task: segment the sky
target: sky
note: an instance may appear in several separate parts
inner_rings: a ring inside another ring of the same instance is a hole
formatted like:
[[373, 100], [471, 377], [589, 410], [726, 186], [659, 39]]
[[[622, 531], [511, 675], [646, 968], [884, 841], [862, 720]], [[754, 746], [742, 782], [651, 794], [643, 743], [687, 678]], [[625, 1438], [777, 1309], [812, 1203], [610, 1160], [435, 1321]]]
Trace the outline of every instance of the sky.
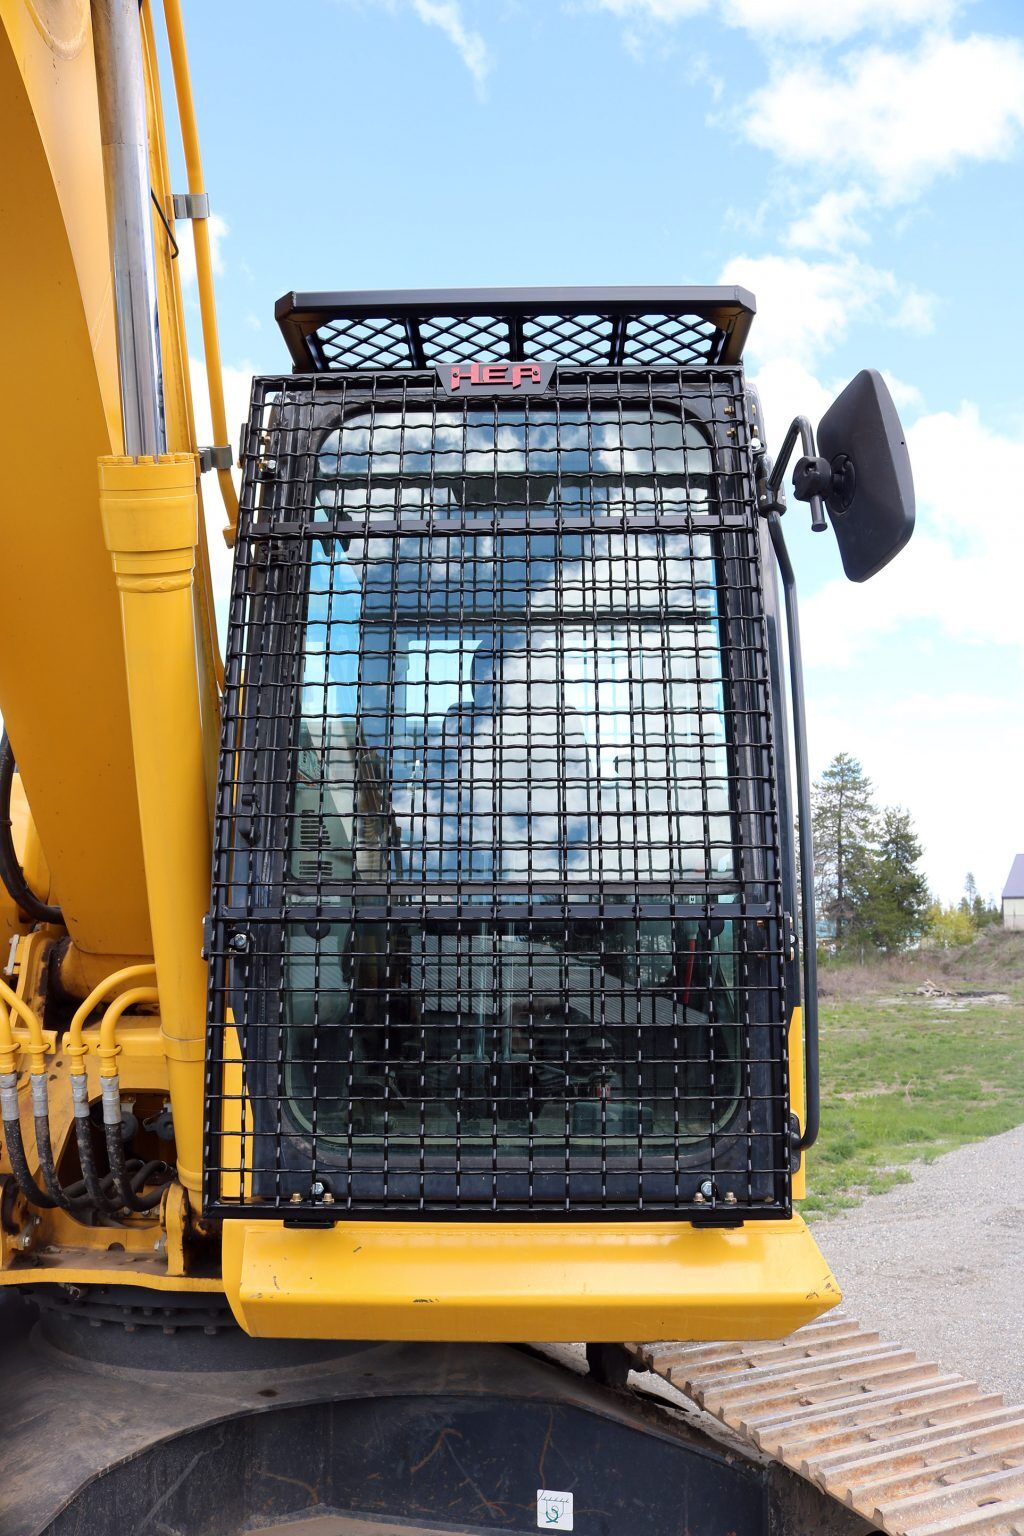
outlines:
[[[846, 583], [832, 534], [812, 535], [804, 506], [792, 505], [784, 520], [800, 586], [812, 773], [842, 749], [860, 758], [881, 804], [906, 806], [924, 843], [923, 869], [940, 899], [957, 901], [970, 869], [983, 895], [998, 898], [1015, 852], [1024, 851], [1024, 404], [1021, 254], [1024, 243], [1024, 7], [1016, 0], [447, 0], [185, 0], [185, 18], [213, 223], [225, 384], [235, 443], [254, 373], [286, 373], [291, 366], [272, 311], [284, 291], [442, 286], [742, 283], [758, 300], [745, 358], [764, 405], [770, 446], [777, 447], [797, 411], [815, 420], [860, 367], [883, 370], [907, 428], [917, 496], [917, 529], [907, 551], [866, 586]], [[217, 583], [223, 594], [229, 574], [215, 489], [208, 480], [207, 504]], [[187, 246], [183, 265], [191, 349], [200, 356], [198, 308]]]

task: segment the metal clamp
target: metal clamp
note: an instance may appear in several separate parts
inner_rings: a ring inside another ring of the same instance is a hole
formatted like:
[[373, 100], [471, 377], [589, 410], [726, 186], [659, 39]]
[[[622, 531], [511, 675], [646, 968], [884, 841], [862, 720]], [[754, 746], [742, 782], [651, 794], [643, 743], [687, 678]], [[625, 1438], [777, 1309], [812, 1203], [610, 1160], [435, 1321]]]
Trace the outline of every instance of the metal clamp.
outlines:
[[223, 470], [230, 470], [233, 465], [233, 451], [230, 445], [201, 447], [198, 451], [200, 473], [206, 473], [212, 469]]
[[195, 193], [173, 194], [172, 199], [173, 214], [175, 219], [208, 219], [210, 215], [209, 197], [207, 193]]

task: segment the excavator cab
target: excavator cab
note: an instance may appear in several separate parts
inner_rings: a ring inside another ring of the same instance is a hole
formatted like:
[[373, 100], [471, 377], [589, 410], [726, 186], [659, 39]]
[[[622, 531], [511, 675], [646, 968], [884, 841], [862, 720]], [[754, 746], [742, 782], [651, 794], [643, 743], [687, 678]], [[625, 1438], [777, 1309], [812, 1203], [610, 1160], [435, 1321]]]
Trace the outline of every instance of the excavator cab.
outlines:
[[[583, 1289], [601, 1295], [598, 1339], [694, 1330], [783, 1331], [833, 1305], [839, 1296], [792, 1204], [817, 1118], [815, 1006], [801, 1013], [801, 938], [775, 557], [780, 499], [770, 483], [757, 402], [742, 373], [742, 347], [755, 307], [743, 290], [661, 289], [286, 296], [277, 310], [297, 371], [256, 380], [246, 434], [227, 652], [211, 914], [204, 1219], [223, 1224], [230, 1304], [250, 1331], [425, 1337], [565, 1337]], [[747, 1291], [715, 1296], [707, 1265], [726, 1238], [751, 1256]], [[511, 1297], [506, 1266], [511, 1241], [530, 1284]], [[301, 1251], [304, 1277], [296, 1290], [278, 1265]], [[539, 1256], [556, 1237], [568, 1258], [552, 1271]], [[628, 1290], [606, 1257], [634, 1254]], [[543, 1324], [528, 1297], [539, 1281], [547, 1308]], [[831, 493], [822, 459], [814, 492]], [[429, 1313], [414, 1298], [438, 1291]]]

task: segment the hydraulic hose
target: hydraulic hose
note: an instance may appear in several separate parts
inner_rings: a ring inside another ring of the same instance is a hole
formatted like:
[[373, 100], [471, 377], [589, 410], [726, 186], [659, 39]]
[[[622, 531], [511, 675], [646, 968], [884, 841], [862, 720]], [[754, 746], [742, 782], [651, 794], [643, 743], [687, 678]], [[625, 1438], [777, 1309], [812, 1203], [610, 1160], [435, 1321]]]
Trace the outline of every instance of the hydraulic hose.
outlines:
[[36, 1182], [29, 1169], [25, 1153], [21, 1129], [17, 1081], [17, 1048], [13, 1034], [6, 1000], [0, 991], [0, 1116], [12, 1172], [21, 1194], [31, 1204], [44, 1209], [53, 1209], [57, 1203]]
[[[17, 1107], [17, 1075], [11, 1062], [8, 1086], [13, 1085], [13, 1093], [5, 1099], [3, 1117], [12, 1164], [19, 1184], [27, 1199], [46, 1208], [60, 1207], [77, 1219], [92, 1207], [87, 1196], [71, 1195], [59, 1184], [52, 1148], [48, 1116], [48, 1075], [46, 1067], [47, 1046], [41, 1023], [34, 1011], [0, 978], [0, 1003], [18, 1011], [29, 1031], [30, 1079], [38, 1161], [45, 1188], [45, 1196], [37, 1183], [28, 1173]], [[5, 1038], [0, 1055], [6, 1068], [7, 1054]], [[7, 1028], [12, 1048], [14, 1043], [7, 1014]], [[8, 1107], [11, 1111], [12, 1123], [8, 1123]], [[16, 1156], [21, 1170], [15, 1167]]]
[[[120, 1202], [110, 1189], [112, 1178], [110, 1174], [101, 1176], [97, 1166], [91, 1126], [88, 1080], [84, 1059], [88, 1049], [83, 1036], [85, 1021], [96, 1006], [118, 988], [132, 982], [155, 977], [155, 967], [151, 964], [138, 964], [113, 972], [94, 988], [77, 1008], [70, 1025], [66, 1053], [71, 1063], [71, 1084], [77, 1145], [85, 1189], [98, 1212], [119, 1210]], [[69, 1189], [66, 1193], [73, 1197], [75, 1192]]]
[[31, 1085], [36, 1143], [40, 1170], [47, 1193], [54, 1204], [78, 1220], [90, 1215], [96, 1207], [91, 1193], [73, 1193], [60, 1185], [52, 1149], [48, 1113], [48, 1090], [47, 1073], [31, 1075]]
[[[78, 1187], [84, 1187], [94, 1210], [111, 1214], [120, 1208], [119, 1202], [111, 1191], [112, 1185], [111, 1174], [100, 1175], [96, 1160], [92, 1137], [92, 1124], [89, 1114], [87, 1080], [84, 1076], [71, 1078], [74, 1099], [76, 1144], [83, 1176], [80, 1186], [69, 1187], [66, 1192], [71, 1199], [77, 1198]], [[79, 1082], [86, 1084], [84, 1117], [79, 1110], [79, 1095], [74, 1091]]]
[[162, 1198], [162, 1185], [146, 1195], [139, 1194], [133, 1186], [126, 1164], [122, 1131], [122, 1110], [116, 1061], [120, 1049], [116, 1039], [117, 1023], [127, 1008], [136, 1004], [157, 1002], [159, 995], [155, 987], [135, 987], [121, 993], [108, 1007], [101, 1022], [97, 1052], [100, 1064], [104, 1132], [109, 1165], [118, 1204], [136, 1212], [151, 1211]]
[[[35, 1205], [49, 1209], [60, 1206], [74, 1214], [76, 1208], [66, 1198], [57, 1180], [49, 1134], [47, 1097], [46, 1042], [41, 1023], [31, 1007], [0, 978], [0, 1006], [3, 1010], [0, 1041], [0, 1064], [4, 1069], [0, 1079], [0, 1096], [4, 1129], [13, 1172], [24, 1197]], [[41, 1189], [29, 1171], [21, 1130], [18, 1102], [16, 1065], [13, 1058], [15, 1044], [8, 1009], [14, 1009], [21, 1017], [29, 1032], [30, 1077], [38, 1157], [45, 1188]], [[84, 1209], [84, 1200], [77, 1209]]]
[[[146, 1180], [131, 1175], [125, 1159], [121, 1128], [120, 1099], [116, 1079], [103, 1079], [104, 1129], [109, 1163], [117, 1204], [135, 1212], [148, 1212], [155, 1208], [162, 1199], [165, 1185], [171, 1177], [171, 1169], [161, 1161], [142, 1165], [142, 1169], [164, 1176], [158, 1186], [144, 1196], [136, 1192]], [[118, 1117], [116, 1124], [106, 1120], [108, 1084], [113, 1084], [111, 1091]]]
[[11, 812], [11, 799], [16, 762], [7, 732], [5, 728], [0, 737], [0, 879], [17, 907], [38, 923], [63, 924], [63, 916], [60, 906], [44, 902], [29, 886], [17, 858], [13, 840]]

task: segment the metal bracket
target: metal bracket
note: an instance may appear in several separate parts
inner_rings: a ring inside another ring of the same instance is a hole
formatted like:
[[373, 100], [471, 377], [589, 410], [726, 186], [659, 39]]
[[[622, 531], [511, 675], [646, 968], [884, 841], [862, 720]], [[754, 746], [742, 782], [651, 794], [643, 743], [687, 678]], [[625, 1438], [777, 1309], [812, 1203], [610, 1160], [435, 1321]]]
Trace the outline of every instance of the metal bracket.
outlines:
[[[799, 436], [806, 458], [816, 459], [816, 448], [813, 428], [806, 417], [796, 416], [792, 422], [784, 440], [777, 460], [768, 473], [766, 492], [758, 487], [758, 511], [762, 516], [781, 515], [786, 509], [783, 479]], [[821, 497], [813, 487], [800, 487], [807, 491], [804, 497], [795, 489], [796, 498], [809, 500], [811, 512], [811, 527], [816, 532], [824, 531], [828, 526], [822, 505]]]
[[230, 470], [233, 466], [233, 451], [230, 445], [201, 447], [198, 451], [200, 470], [202, 474], [214, 469], [220, 470], [225, 469]]
[[208, 219], [210, 215], [209, 196], [205, 193], [196, 193], [172, 194], [173, 215], [175, 219]]

